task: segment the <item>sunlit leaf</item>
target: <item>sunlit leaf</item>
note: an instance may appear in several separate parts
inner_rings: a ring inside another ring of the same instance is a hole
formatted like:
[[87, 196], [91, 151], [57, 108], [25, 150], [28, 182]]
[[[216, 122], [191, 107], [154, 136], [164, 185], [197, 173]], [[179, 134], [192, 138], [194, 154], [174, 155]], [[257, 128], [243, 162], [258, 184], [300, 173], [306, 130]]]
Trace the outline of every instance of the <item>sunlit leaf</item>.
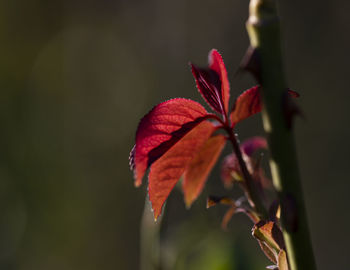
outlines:
[[233, 109], [230, 115], [231, 121], [233, 125], [234, 125], [243, 120], [261, 111], [260, 88], [260, 86], [255, 86], [245, 91], [239, 96], [235, 102]]
[[227, 75], [227, 71], [221, 55], [220, 54], [217, 50], [214, 49], [210, 51], [209, 56], [209, 67], [210, 69], [215, 71], [219, 75], [221, 83], [221, 93], [222, 101], [224, 105], [225, 111], [228, 112], [229, 101], [230, 95], [230, 87]]
[[226, 138], [222, 135], [217, 135], [208, 139], [197, 153], [188, 166], [185, 171], [183, 184], [182, 186], [187, 207], [189, 207], [197, 197], [198, 197], [202, 190], [210, 172], [215, 164], [226, 142]]
[[[255, 114], [260, 112], [262, 108], [262, 104], [260, 92], [260, 87], [261, 86], [257, 85], [243, 92], [236, 100], [231, 112], [230, 117], [232, 124], [235, 125], [239, 122]], [[292, 97], [295, 97], [293, 98], [300, 97], [298, 93], [292, 90], [288, 90], [288, 94]]]
[[208, 58], [209, 62], [209, 68], [200, 68], [192, 64], [191, 63], [192, 72], [196, 82], [197, 87], [202, 96], [211, 107], [212, 109], [221, 114], [226, 114], [228, 110], [230, 91], [229, 82], [227, 76], [227, 72], [223, 60], [221, 56], [216, 49], [210, 51]]
[[161, 210], [164, 203], [172, 190], [197, 152], [209, 138], [215, 129], [215, 126], [211, 123], [206, 121], [199, 124], [189, 132], [152, 165], [149, 174], [149, 184], [148, 189], [150, 201], [151, 201], [155, 219], [161, 214]]
[[207, 111], [198, 103], [191, 100], [181, 98], [177, 98], [159, 104], [152, 109], [140, 122], [136, 134], [136, 143], [130, 156], [130, 165], [134, 171], [135, 185], [139, 186], [146, 171], [149, 166], [158, 159], [183, 137], [197, 125], [207, 118]]
[[209, 106], [215, 111], [221, 114], [224, 114], [221, 97], [221, 84], [219, 76], [216, 72], [210, 69], [206, 68], [200, 68], [192, 64], [191, 65], [192, 73], [194, 77], [196, 82], [197, 88], [200, 93]]

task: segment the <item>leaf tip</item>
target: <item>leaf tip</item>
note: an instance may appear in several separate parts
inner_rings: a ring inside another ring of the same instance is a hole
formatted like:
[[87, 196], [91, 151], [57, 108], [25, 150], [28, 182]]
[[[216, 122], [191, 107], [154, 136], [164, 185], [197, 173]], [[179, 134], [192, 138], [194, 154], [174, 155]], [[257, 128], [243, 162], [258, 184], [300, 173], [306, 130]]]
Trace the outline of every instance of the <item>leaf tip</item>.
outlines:
[[206, 207], [207, 209], [216, 205], [220, 202], [220, 198], [219, 198], [215, 196], [210, 196], [207, 198]]
[[208, 54], [208, 62], [210, 66], [214, 60], [214, 58], [221, 58], [222, 60], [222, 57], [220, 53], [219, 53], [217, 49], [214, 48], [210, 50]]
[[190, 209], [192, 205], [192, 201], [186, 201], [185, 199], [185, 206], [188, 211]]
[[134, 182], [134, 187], [136, 187], [137, 188], [141, 186], [142, 182], [140, 179], [136, 179]]

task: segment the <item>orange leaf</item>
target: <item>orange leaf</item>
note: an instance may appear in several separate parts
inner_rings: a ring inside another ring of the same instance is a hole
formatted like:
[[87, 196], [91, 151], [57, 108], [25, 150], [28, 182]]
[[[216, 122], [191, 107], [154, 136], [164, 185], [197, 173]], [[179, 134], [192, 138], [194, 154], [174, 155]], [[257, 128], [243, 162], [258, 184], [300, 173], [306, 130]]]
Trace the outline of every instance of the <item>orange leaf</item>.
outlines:
[[259, 93], [260, 86], [255, 86], [247, 90], [240, 95], [235, 102], [234, 108], [233, 109], [230, 115], [231, 121], [234, 125], [243, 120], [261, 111], [262, 103], [261, 105], [260, 91]]
[[[257, 85], [243, 92], [236, 100], [230, 114], [230, 118], [233, 125], [235, 125], [239, 122], [255, 114], [260, 112], [262, 109], [262, 104], [260, 92], [260, 87], [261, 86]], [[292, 90], [288, 89], [287, 92], [289, 96], [295, 98], [299, 97], [298, 93]]]
[[275, 255], [276, 259], [278, 255], [280, 251], [281, 250], [285, 248], [285, 246], [283, 236], [281, 231], [279, 227], [275, 222], [269, 221], [259, 221], [253, 228], [252, 233], [254, 237], [260, 241], [264, 242], [266, 246], [270, 248], [271, 252]]
[[135, 146], [131, 152], [130, 159], [130, 165], [134, 172], [135, 182], [135, 186], [140, 186], [142, 182], [142, 179], [148, 167], [166, 152], [193, 128], [207, 117], [207, 112], [200, 104], [194, 101], [182, 98], [177, 98], [163, 102], [154, 107], [148, 114], [143, 117], [139, 124], [136, 135], [136, 142]]
[[206, 121], [199, 124], [189, 132], [171, 148], [161, 157], [153, 163], [150, 169], [148, 190], [150, 201], [151, 201], [155, 219], [157, 219], [161, 213], [162, 207], [167, 198], [174, 187], [197, 152], [208, 139], [216, 128], [212, 123]]
[[185, 171], [183, 184], [182, 186], [184, 194], [186, 206], [189, 207], [193, 202], [198, 197], [202, 190], [206, 181], [222, 150], [226, 142], [226, 138], [222, 135], [216, 135], [216, 136], [209, 138], [204, 144], [190, 163]]

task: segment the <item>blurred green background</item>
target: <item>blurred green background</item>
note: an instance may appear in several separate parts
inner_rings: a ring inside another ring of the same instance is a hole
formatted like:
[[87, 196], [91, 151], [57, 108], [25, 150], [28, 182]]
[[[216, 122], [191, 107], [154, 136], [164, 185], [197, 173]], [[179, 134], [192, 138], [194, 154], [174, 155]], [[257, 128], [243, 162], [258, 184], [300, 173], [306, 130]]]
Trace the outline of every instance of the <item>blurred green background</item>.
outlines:
[[[139, 269], [139, 228], [147, 187], [135, 189], [128, 165], [128, 158], [139, 119], [155, 104], [173, 97], [186, 97], [201, 101], [188, 66], [190, 60], [200, 65], [206, 65], [207, 53], [214, 47], [222, 53], [228, 70], [232, 97], [255, 83], [249, 75], [234, 75], [248, 44], [245, 23], [248, 13], [248, 0], [191, 1], [149, 0], [90, 0], [84, 1], [0, 0], [0, 217], [0, 269], [8, 270], [75, 269]], [[280, 7], [283, 29], [285, 63], [290, 88], [301, 92], [300, 102], [306, 119], [297, 121], [296, 134], [302, 177], [314, 247], [319, 269], [347, 269], [350, 219], [349, 202], [349, 115], [349, 50], [350, 1], [296, 1], [281, 1]], [[162, 256], [165, 269], [262, 269], [269, 264], [250, 235], [251, 223], [241, 215], [233, 217], [228, 232], [221, 231], [220, 224], [225, 208], [221, 207], [205, 210], [205, 199], [207, 194], [226, 195], [219, 178], [217, 165], [203, 194], [189, 211], [185, 210], [181, 192], [175, 190], [169, 198], [161, 234]], [[258, 115], [240, 125], [238, 131], [241, 139], [263, 133]]]

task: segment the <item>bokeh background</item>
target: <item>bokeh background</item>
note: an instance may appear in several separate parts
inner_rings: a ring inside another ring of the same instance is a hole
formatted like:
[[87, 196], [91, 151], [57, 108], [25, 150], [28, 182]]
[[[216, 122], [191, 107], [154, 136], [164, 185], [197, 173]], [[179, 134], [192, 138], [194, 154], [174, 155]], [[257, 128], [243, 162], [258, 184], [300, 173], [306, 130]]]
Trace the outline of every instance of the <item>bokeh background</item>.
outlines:
[[[210, 48], [216, 48], [223, 54], [232, 88], [231, 95], [235, 96], [255, 83], [249, 75], [234, 75], [248, 44], [245, 23], [248, 13], [248, 0], [191, 1], [181, 0], [93, 0], [83, 1], [5, 0], [0, 3], [0, 269], [8, 270], [53, 269], [140, 269], [140, 225], [145, 200], [146, 188], [135, 189], [128, 165], [128, 158], [139, 119], [155, 104], [173, 97], [186, 97], [201, 101], [188, 66], [189, 60], [205, 66]], [[282, 20], [285, 63], [290, 88], [301, 92], [300, 102], [306, 119], [298, 119], [296, 125], [296, 137], [304, 190], [316, 258], [320, 270], [348, 268], [350, 215], [349, 206], [349, 135], [349, 51], [350, 1], [296, 1], [281, 1], [280, 10]], [[262, 269], [269, 264], [250, 234], [251, 224], [244, 216], [234, 216], [226, 233], [219, 228], [225, 207], [205, 209], [205, 199], [208, 194], [227, 195], [219, 179], [217, 165], [203, 194], [190, 210], [185, 210], [181, 192], [175, 190], [169, 198], [160, 234], [163, 269]], [[243, 139], [262, 132], [260, 117], [256, 116], [238, 126], [239, 137]]]

